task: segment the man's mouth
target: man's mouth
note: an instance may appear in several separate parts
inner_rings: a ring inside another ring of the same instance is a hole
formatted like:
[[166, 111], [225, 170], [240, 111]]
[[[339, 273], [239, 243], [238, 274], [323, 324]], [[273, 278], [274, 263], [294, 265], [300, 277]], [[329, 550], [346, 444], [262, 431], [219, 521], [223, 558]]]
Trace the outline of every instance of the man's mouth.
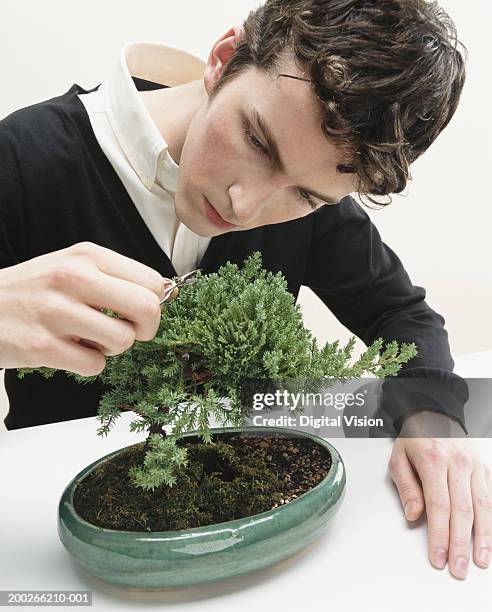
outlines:
[[205, 213], [210, 222], [216, 226], [222, 228], [231, 228], [238, 227], [238, 225], [233, 224], [229, 222], [222, 218], [218, 212], [212, 205], [204, 195]]

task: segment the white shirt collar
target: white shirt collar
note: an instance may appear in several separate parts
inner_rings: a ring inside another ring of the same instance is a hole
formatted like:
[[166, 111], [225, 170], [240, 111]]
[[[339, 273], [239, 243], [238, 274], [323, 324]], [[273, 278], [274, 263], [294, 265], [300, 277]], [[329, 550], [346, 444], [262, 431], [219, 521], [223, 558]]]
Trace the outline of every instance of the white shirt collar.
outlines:
[[107, 94], [107, 112], [112, 128], [119, 143], [130, 163], [142, 182], [149, 190], [153, 190], [156, 184], [169, 191], [175, 192], [179, 173], [179, 167], [169, 154], [167, 144], [153, 121], [132, 80], [132, 76], [169, 86], [174, 86], [203, 78], [205, 63], [201, 60], [188, 52], [156, 43], [129, 43], [124, 47], [117, 64], [110, 78], [100, 86]]

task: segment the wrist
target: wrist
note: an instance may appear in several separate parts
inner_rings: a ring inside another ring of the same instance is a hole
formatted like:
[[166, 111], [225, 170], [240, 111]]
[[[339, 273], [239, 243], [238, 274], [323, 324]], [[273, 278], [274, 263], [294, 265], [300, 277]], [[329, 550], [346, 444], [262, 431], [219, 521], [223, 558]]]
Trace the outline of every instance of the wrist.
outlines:
[[421, 437], [444, 438], [458, 438], [467, 437], [467, 434], [458, 420], [450, 415], [440, 412], [426, 409], [421, 409], [412, 412], [404, 417], [401, 425], [399, 437]]

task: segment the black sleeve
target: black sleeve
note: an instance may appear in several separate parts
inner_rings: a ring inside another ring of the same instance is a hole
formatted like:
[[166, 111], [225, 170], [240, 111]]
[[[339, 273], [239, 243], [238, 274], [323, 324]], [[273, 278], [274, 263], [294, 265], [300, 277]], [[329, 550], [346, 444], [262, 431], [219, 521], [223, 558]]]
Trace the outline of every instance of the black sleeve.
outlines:
[[19, 171], [19, 166], [12, 145], [10, 132], [8, 128], [8, 121], [5, 119], [0, 122], [0, 270], [20, 262], [14, 245], [19, 242], [18, 221], [21, 215], [21, 210], [23, 203], [23, 194], [22, 183]]
[[23, 219], [24, 195], [23, 182], [18, 157], [16, 153], [16, 134], [11, 128], [11, 115], [0, 122], [0, 269], [20, 263], [19, 254], [23, 240]]
[[[457, 419], [465, 431], [464, 405], [468, 399], [468, 387], [464, 379], [453, 373], [454, 363], [451, 355], [444, 318], [425, 302], [426, 293], [424, 288], [413, 285], [399, 258], [382, 240], [377, 229], [361, 206], [350, 196], [336, 206], [324, 206], [315, 216], [313, 235], [304, 284], [313, 290], [335, 315], [338, 320], [368, 346], [376, 339], [382, 338], [385, 343], [395, 340], [400, 343], [413, 342], [417, 345], [418, 355], [403, 365], [397, 377], [386, 377], [381, 387], [394, 429], [399, 434], [403, 420], [409, 413], [424, 409], [439, 411]], [[400, 378], [417, 379], [428, 379], [430, 385], [422, 385], [416, 380], [413, 388], [405, 382], [405, 388], [397, 385]]]
[[0, 270], [7, 267], [20, 263], [19, 251], [23, 238], [23, 216], [24, 198], [23, 185], [18, 158], [15, 152], [15, 135], [11, 129], [10, 116], [0, 121]]
[[[76, 147], [81, 141], [68, 116], [48, 101], [16, 111], [0, 121], [0, 274], [2, 269], [59, 249], [79, 241], [76, 232], [83, 235], [86, 229], [72, 213], [77, 206], [70, 207], [71, 199], [81, 198], [78, 187], [85, 181], [83, 158]], [[30, 375], [21, 380], [17, 376], [17, 369], [7, 368], [5, 372], [5, 387], [9, 401], [9, 412], [4, 422], [8, 430], [95, 416], [101, 396], [110, 388], [98, 381], [81, 386], [64, 372], [57, 372], [52, 379], [46, 380], [39, 374]], [[78, 179], [79, 168], [84, 178]]]

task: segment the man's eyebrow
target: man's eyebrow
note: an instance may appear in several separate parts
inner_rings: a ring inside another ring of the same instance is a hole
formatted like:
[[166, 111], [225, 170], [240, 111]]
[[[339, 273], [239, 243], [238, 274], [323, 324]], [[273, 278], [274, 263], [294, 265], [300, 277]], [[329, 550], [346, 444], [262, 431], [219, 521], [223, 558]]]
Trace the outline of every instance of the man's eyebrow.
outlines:
[[[267, 123], [265, 121], [256, 108], [252, 107], [253, 118], [257, 125], [257, 126], [266, 142], [275, 168], [282, 172], [285, 172], [285, 165], [283, 161], [275, 138]], [[298, 189], [321, 200], [329, 204], [338, 204], [340, 200], [332, 197], [324, 195], [309, 189], [299, 186]]]

